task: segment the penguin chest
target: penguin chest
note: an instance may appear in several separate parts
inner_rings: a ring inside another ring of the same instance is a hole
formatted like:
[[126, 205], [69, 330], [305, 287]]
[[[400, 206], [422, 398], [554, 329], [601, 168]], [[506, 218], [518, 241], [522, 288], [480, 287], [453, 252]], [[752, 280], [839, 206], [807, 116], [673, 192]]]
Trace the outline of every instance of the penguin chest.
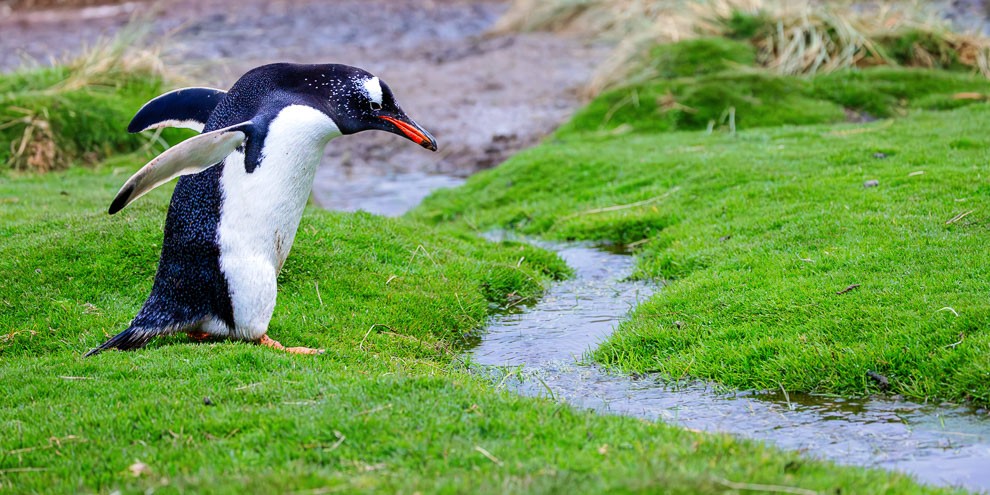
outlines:
[[224, 195], [218, 231], [222, 258], [249, 257], [280, 269], [290, 250], [309, 195], [320, 156], [297, 157], [291, 164], [292, 168], [281, 173], [272, 170], [271, 163], [264, 163], [251, 174], [244, 172], [243, 154], [238, 152], [231, 155], [225, 160], [222, 182]]
[[311, 191], [316, 169], [322, 157], [324, 147], [329, 139], [339, 134], [337, 128], [325, 114], [307, 106], [290, 106], [282, 110], [269, 126], [260, 162], [250, 173], [246, 170], [244, 152], [234, 152], [225, 159], [221, 183], [223, 198], [218, 233], [222, 265], [229, 265], [223, 260], [236, 261], [229, 266], [250, 266], [254, 264], [265, 264], [277, 273], [281, 268], [291, 249], [303, 212]]

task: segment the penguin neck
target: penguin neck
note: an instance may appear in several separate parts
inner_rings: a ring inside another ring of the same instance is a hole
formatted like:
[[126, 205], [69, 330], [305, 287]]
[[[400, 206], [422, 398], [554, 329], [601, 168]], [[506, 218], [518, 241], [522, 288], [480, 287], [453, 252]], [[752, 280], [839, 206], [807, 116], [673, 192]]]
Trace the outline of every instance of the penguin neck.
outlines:
[[265, 139], [264, 150], [271, 148], [282, 148], [288, 151], [294, 151], [304, 156], [314, 149], [319, 154], [330, 140], [341, 135], [340, 129], [331, 118], [324, 113], [312, 107], [306, 105], [294, 104], [282, 108], [269, 124]]

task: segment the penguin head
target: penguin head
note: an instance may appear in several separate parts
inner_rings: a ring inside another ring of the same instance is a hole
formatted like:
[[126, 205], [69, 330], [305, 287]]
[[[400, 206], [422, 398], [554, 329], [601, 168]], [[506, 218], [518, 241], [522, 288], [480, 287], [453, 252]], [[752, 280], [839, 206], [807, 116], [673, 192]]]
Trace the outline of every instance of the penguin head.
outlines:
[[370, 130], [381, 130], [402, 136], [432, 151], [437, 151], [436, 140], [404, 113], [395, 100], [390, 88], [378, 78], [359, 68], [338, 64], [312, 65], [278, 63], [259, 67], [247, 72], [227, 92], [209, 88], [186, 88], [166, 93], [143, 106], [127, 128], [131, 132], [170, 126], [186, 127], [205, 132], [169, 149], [148, 163], [127, 181], [111, 204], [108, 213], [113, 214], [140, 196], [178, 176], [199, 173], [219, 163], [236, 150], [243, 151], [245, 172], [252, 173], [261, 165], [269, 132], [276, 126], [281, 130], [275, 134], [293, 140], [290, 145], [323, 144], [335, 136]]
[[400, 135], [431, 151], [438, 150], [435, 138], [405, 114], [396, 101], [392, 91], [386, 83], [365, 70], [350, 66], [335, 64], [320, 65], [296, 65], [294, 71], [282, 72], [292, 76], [282, 83], [291, 87], [290, 91], [299, 95], [305, 95], [308, 104], [326, 113], [334, 122], [342, 134], [346, 135], [368, 130], [378, 130]]

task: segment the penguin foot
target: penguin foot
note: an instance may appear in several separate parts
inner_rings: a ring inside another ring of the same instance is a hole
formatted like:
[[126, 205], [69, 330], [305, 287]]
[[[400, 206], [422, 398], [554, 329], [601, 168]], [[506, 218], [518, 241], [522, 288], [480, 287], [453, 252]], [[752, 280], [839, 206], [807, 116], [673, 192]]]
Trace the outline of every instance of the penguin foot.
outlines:
[[187, 334], [191, 340], [198, 342], [202, 342], [210, 338], [211, 334], [205, 332], [193, 331], [191, 332], [187, 332]]
[[277, 341], [273, 340], [268, 336], [264, 334], [257, 342], [258, 344], [287, 352], [297, 354], [322, 354], [326, 351], [323, 349], [316, 349], [304, 347], [286, 347]]

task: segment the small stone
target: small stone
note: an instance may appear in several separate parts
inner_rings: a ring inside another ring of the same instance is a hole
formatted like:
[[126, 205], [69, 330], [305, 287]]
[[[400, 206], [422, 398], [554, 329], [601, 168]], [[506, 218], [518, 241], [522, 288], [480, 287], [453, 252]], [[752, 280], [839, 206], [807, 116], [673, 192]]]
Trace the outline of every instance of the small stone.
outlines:
[[139, 477], [146, 474], [150, 473], [150, 467], [146, 464], [138, 460], [136, 460], [133, 464], [128, 467], [128, 469], [134, 477]]
[[214, 404], [210, 398], [208, 397], [204, 397], [203, 402], [204, 405], [207, 406], [213, 406]]
[[873, 157], [876, 159], [883, 159], [887, 158], [888, 155], [882, 152], [877, 152], [873, 154]]
[[885, 391], [889, 389], [890, 387], [889, 379], [885, 376], [878, 373], [874, 371], [867, 371], [867, 376], [875, 382], [880, 390]]
[[683, 322], [679, 320], [677, 321], [675, 321], [674, 324], [678, 329], [680, 329], [684, 326], [684, 322]]
[[863, 183], [863, 187], [865, 188], [869, 188], [876, 187], [880, 184], [878, 180], [868, 180]]

